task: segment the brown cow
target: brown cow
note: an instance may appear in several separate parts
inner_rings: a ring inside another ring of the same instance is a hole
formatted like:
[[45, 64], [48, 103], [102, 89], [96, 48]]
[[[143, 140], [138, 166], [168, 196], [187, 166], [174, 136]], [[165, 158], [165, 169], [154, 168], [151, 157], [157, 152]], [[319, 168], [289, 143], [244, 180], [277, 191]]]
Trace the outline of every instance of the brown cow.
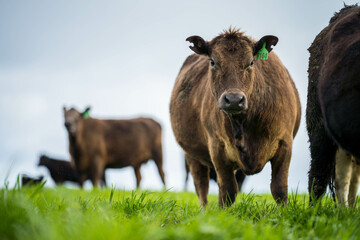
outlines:
[[85, 180], [87, 175], [89, 175], [94, 186], [98, 186], [101, 179], [106, 168], [121, 168], [131, 166], [134, 168], [137, 181], [137, 187], [139, 187], [141, 179], [140, 168], [141, 164], [146, 162], [150, 159], [154, 160], [162, 180], [165, 186], [165, 177], [162, 167], [163, 161], [162, 157], [161, 128], [160, 124], [149, 118], [140, 118], [128, 120], [102, 120], [94, 118], [86, 118], [88, 109], [82, 113], [73, 108], [68, 110], [64, 107], [65, 124], [69, 137], [69, 151], [74, 162], [81, 183]]
[[267, 162], [271, 161], [272, 171], [271, 192], [277, 203], [287, 203], [287, 182], [293, 139], [298, 129], [300, 122], [301, 110], [299, 98], [295, 85], [288, 72], [279, 59], [274, 53], [270, 53], [267, 61], [255, 60], [256, 55], [264, 43], [269, 53], [278, 40], [276, 36], [266, 36], [256, 42], [236, 29], [230, 29], [208, 42], [197, 36], [193, 36], [186, 39], [195, 45], [190, 47], [196, 54], [190, 55], [184, 63], [176, 80], [170, 103], [170, 113], [172, 126], [176, 139], [185, 152], [185, 156], [194, 180], [196, 191], [202, 206], [206, 206], [209, 181], [209, 167], [215, 167], [219, 188], [219, 205], [229, 205], [234, 202], [237, 192], [237, 185], [234, 174], [235, 169], [241, 169], [247, 176], [261, 171]]
[[309, 192], [313, 191], [315, 198], [319, 198], [324, 193], [334, 174], [335, 156], [339, 147], [356, 157], [359, 164], [360, 154], [359, 136], [360, 134], [360, 63], [360, 7], [356, 5], [354, 6], [346, 6], [332, 17], [328, 26], [321, 31], [317, 36], [309, 49], [310, 55], [308, 73], [309, 73], [308, 96], [306, 115], [307, 128], [309, 136], [311, 157], [311, 167], [309, 173], [309, 183], [308, 188]]

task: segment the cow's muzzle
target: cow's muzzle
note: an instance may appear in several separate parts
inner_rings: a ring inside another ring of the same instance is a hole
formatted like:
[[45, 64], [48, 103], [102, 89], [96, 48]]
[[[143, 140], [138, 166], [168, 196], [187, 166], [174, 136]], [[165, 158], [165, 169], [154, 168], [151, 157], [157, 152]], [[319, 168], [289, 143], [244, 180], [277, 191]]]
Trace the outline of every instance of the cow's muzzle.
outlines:
[[247, 110], [248, 106], [248, 102], [246, 96], [243, 92], [239, 91], [240, 92], [224, 92], [220, 97], [218, 101], [218, 106], [219, 108], [227, 113], [233, 114], [237, 114]]

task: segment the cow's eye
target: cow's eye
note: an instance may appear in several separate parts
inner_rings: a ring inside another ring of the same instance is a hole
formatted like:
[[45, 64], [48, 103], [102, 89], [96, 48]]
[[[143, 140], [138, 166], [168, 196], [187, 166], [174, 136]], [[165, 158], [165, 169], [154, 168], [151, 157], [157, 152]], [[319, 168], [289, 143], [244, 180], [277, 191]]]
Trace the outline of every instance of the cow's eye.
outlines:
[[249, 66], [252, 67], [254, 63], [254, 61], [253, 59]]
[[215, 65], [215, 63], [213, 59], [210, 59], [210, 64], [213, 68]]

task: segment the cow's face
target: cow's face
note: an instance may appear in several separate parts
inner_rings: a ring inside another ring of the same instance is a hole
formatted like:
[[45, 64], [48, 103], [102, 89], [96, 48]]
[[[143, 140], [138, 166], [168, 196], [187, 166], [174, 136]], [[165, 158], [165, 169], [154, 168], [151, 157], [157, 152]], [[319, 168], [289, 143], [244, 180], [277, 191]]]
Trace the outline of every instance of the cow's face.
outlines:
[[75, 135], [77, 131], [77, 127], [80, 120], [84, 118], [85, 112], [87, 115], [90, 108], [88, 108], [82, 113], [73, 108], [72, 108], [68, 110], [64, 107], [63, 109], [64, 113], [64, 117], [65, 119], [64, 124], [66, 128], [70, 135], [75, 136]]
[[200, 54], [209, 56], [209, 79], [212, 92], [218, 103], [218, 108], [229, 114], [239, 114], [245, 112], [248, 108], [248, 99], [252, 91], [254, 79], [254, 70], [256, 55], [265, 42], [269, 52], [272, 50], [271, 46], [277, 43], [277, 37], [273, 36], [264, 36], [259, 42], [255, 43], [240, 32], [235, 30], [231, 30], [215, 38], [209, 42], [204, 41], [201, 37], [195, 36], [190, 37], [186, 39], [195, 45], [190, 47], [193, 51]]

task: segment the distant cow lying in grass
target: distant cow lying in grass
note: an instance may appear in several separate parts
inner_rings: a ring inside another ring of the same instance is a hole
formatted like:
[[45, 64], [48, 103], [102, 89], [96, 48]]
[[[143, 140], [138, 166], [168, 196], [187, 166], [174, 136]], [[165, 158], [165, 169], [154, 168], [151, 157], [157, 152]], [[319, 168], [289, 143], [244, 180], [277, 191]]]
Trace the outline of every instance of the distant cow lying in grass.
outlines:
[[65, 126], [68, 132], [69, 138], [69, 150], [78, 174], [80, 183], [89, 175], [94, 186], [98, 186], [103, 173], [106, 168], [121, 168], [129, 166], [133, 167], [135, 172], [137, 183], [137, 187], [139, 187], [141, 180], [140, 168], [142, 164], [146, 162], [150, 159], [153, 159], [158, 169], [162, 181], [165, 186], [165, 175], [163, 171], [162, 145], [161, 128], [160, 124], [149, 118], [141, 118], [126, 120], [104, 120], [88, 117], [89, 108], [82, 113], [73, 108], [68, 110], [64, 107]]
[[[38, 166], [45, 166], [49, 171], [52, 178], [56, 184], [62, 184], [67, 181], [75, 183], [80, 184], [79, 179], [75, 170], [69, 161], [50, 158], [44, 155], [40, 155], [40, 162], [39, 160]], [[102, 180], [104, 185], [106, 185], [105, 176], [103, 173]], [[85, 178], [88, 179], [89, 177]]]
[[[307, 128], [309, 137], [311, 157], [311, 165], [309, 173], [309, 184], [308, 189], [316, 199], [325, 193], [327, 187], [336, 171], [336, 195], [340, 197], [339, 202], [349, 198], [350, 206], [354, 201], [354, 196], [347, 196], [348, 190], [337, 190], [349, 188], [341, 185], [350, 182], [342, 177], [347, 178], [351, 176], [351, 165], [358, 167], [351, 163], [351, 156], [347, 156], [341, 149], [353, 156], [358, 164], [360, 163], [360, 147], [359, 143], [360, 125], [360, 6], [346, 6], [332, 17], [328, 26], [318, 34], [309, 49], [310, 55], [308, 73], [309, 71], [308, 95], [306, 115]], [[352, 189], [350, 195], [358, 190]], [[358, 184], [354, 185], [350, 184], [354, 189]], [[340, 159], [345, 159], [342, 164]], [[338, 158], [335, 157], [338, 151]]]
[[21, 180], [22, 186], [27, 186], [39, 184], [43, 181], [44, 177], [42, 176], [40, 176], [36, 178], [29, 177], [29, 176], [24, 174], [21, 176]]
[[[238, 187], [238, 191], [241, 192], [242, 188], [242, 186], [244, 182], [246, 176], [241, 170], [237, 170], [239, 171], [236, 171], [235, 176], [237, 183]], [[186, 191], [186, 188], [188, 180], [190, 170], [188, 165], [185, 160], [184, 162], [185, 162], [186, 177], [185, 175], [185, 188], [184, 188]], [[217, 181], [217, 177], [216, 172], [213, 168], [210, 168], [209, 173], [209, 178], [215, 181], [215, 182]]]
[[[170, 118], [176, 140], [185, 152], [185, 156], [194, 180], [196, 191], [202, 206], [206, 206], [209, 181], [209, 168], [215, 168], [219, 187], [219, 205], [229, 205], [234, 202], [238, 189], [235, 177], [234, 170], [240, 169], [247, 175], [255, 174], [261, 171], [267, 162], [271, 162], [272, 174], [270, 187], [273, 196], [277, 203], [287, 204], [288, 182], [288, 173], [291, 157], [293, 140], [299, 127], [301, 114], [300, 99], [294, 83], [289, 73], [275, 53], [271, 52], [273, 46], [277, 44], [278, 38], [274, 36], [264, 36], [259, 41], [255, 41], [238, 30], [230, 29], [209, 41], [197, 36], [192, 36], [186, 39], [194, 45], [189, 47], [196, 53], [186, 59], [177, 77], [172, 94], [170, 104]], [[269, 51], [268, 60], [264, 61], [255, 59], [266, 59]]]

